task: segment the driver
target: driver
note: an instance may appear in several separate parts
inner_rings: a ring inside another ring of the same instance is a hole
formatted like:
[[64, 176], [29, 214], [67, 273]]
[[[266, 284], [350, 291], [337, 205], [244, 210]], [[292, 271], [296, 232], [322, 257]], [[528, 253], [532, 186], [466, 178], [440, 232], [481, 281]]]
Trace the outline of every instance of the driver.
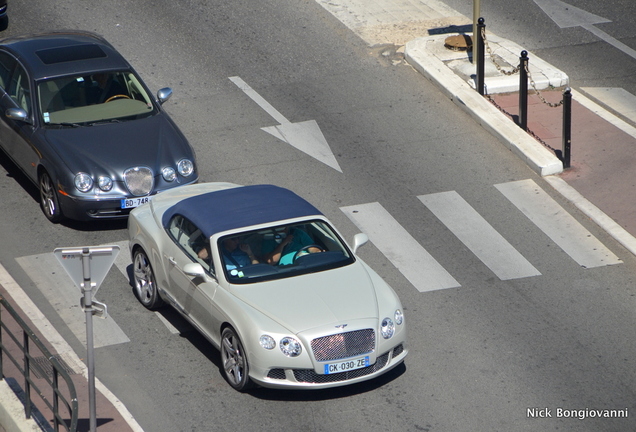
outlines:
[[[285, 227], [284, 231], [280, 234], [280, 239], [264, 240], [262, 246], [264, 262], [273, 265], [277, 264], [282, 265], [292, 264], [297, 253], [301, 249], [314, 244], [310, 236], [304, 231], [295, 227]], [[320, 248], [314, 246], [307, 249], [309, 253], [323, 252]]]
[[89, 104], [93, 104], [104, 103], [115, 96], [128, 97], [126, 89], [119, 83], [114, 74], [104, 73], [97, 73], [92, 75], [93, 85], [89, 90], [88, 101]]

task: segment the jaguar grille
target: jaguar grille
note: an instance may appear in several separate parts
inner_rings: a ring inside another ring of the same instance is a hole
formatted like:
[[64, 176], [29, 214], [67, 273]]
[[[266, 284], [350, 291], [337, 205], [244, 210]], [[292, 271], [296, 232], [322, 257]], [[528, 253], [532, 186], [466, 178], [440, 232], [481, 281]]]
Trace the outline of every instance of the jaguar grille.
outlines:
[[135, 167], [126, 170], [123, 176], [126, 186], [132, 195], [137, 196], [142, 196], [147, 195], [152, 191], [154, 184], [153, 174], [151, 169], [146, 167]]

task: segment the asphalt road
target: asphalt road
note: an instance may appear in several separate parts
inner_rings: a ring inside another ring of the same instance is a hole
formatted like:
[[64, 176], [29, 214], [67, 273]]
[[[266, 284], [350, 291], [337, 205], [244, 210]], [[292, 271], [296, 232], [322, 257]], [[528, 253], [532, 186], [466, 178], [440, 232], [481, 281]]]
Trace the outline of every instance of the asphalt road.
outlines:
[[[415, 283], [431, 278], [424, 271], [410, 280], [375, 243], [365, 247], [360, 254], [399, 294], [406, 308], [411, 353], [405, 366], [376, 381], [329, 391], [285, 392], [260, 389], [243, 395], [232, 390], [219, 375], [219, 353], [169, 310], [159, 316], [148, 312], [134, 299], [126, 274], [113, 269], [96, 295], [129, 340], [96, 349], [96, 375], [120, 398], [146, 431], [307, 430], [550, 431], [622, 431], [634, 428], [634, 419], [531, 418], [528, 409], [628, 409], [635, 413], [635, 323], [634, 258], [559, 195], [395, 54], [370, 47], [317, 2], [269, 1], [142, 1], [87, 4], [69, 0], [12, 4], [9, 35], [38, 29], [81, 28], [101, 33], [129, 59], [154, 91], [169, 85], [176, 91], [166, 107], [196, 149], [202, 180], [276, 184], [292, 189], [319, 207], [350, 240], [359, 229], [341, 208], [366, 203], [378, 203], [455, 278], [458, 287], [420, 292]], [[125, 223], [50, 225], [38, 209], [37, 192], [2, 155], [0, 185], [3, 207], [0, 217], [0, 261], [83, 358], [84, 345], [35, 279], [51, 277], [49, 268], [38, 264], [57, 247], [125, 242]], [[583, 268], [525, 216], [494, 185], [531, 180], [623, 262], [612, 266]], [[541, 274], [513, 279], [499, 278], [474, 250], [417, 198], [443, 192], [455, 192]], [[280, 122], [229, 78], [238, 76], [290, 122], [317, 121], [340, 171], [262, 130]], [[161, 318], [176, 326], [178, 334], [171, 333]]]

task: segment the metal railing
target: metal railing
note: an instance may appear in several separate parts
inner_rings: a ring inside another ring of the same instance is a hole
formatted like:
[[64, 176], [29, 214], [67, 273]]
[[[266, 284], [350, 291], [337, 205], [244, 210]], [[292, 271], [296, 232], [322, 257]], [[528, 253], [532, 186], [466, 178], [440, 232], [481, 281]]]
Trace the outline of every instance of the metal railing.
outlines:
[[[0, 368], [1, 378], [5, 380], [5, 366], [3, 362], [4, 357], [11, 361], [19, 373], [18, 379], [23, 378], [25, 414], [27, 419], [32, 417], [33, 411], [37, 409], [32, 398], [36, 394], [53, 415], [53, 423], [55, 432], [59, 432], [61, 427], [68, 432], [76, 432], [78, 421], [78, 402], [75, 387], [70, 376], [57, 358], [53, 356], [6, 299], [0, 296]], [[51, 377], [38, 362], [32, 351], [35, 348], [47, 360], [52, 369]], [[20, 328], [22, 335], [14, 334], [8, 324], [8, 314]], [[69, 418], [65, 421], [60, 412], [61, 407], [63, 411]], [[65, 390], [60, 386], [60, 378], [64, 381], [63, 386]], [[6, 342], [14, 343], [11, 347]], [[2, 339], [7, 335], [9, 340]], [[36, 379], [39, 374], [40, 379]]]

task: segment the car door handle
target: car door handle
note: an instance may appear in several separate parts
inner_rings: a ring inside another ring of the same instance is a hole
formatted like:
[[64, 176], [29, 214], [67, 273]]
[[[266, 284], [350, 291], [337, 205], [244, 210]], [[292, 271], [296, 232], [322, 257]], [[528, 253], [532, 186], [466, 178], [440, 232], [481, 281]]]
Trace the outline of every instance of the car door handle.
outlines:
[[177, 266], [177, 262], [176, 261], [173, 257], [169, 257], [169, 259], [168, 259], [171, 265], [172, 264], [173, 266]]

